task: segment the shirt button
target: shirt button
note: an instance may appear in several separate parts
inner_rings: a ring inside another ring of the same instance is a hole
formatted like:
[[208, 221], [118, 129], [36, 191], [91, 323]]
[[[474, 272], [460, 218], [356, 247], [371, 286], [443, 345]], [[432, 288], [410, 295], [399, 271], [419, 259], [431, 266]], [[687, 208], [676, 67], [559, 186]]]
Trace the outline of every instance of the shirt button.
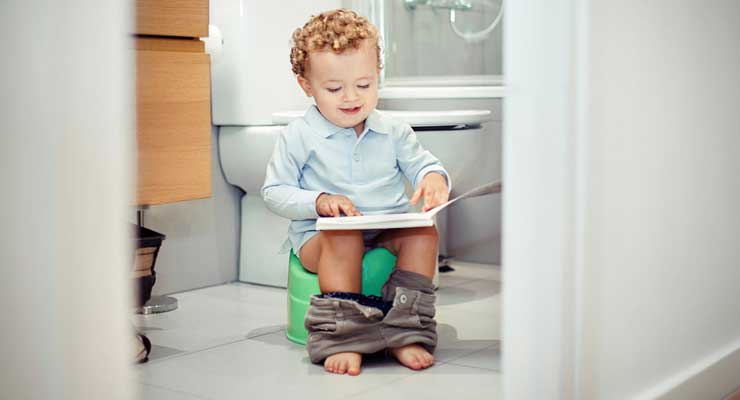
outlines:
[[405, 295], [401, 295], [399, 299], [401, 303], [401, 304], [405, 304], [407, 301], [407, 296]]
[[358, 154], [354, 154], [354, 160], [356, 161], [360, 161], [360, 156]]

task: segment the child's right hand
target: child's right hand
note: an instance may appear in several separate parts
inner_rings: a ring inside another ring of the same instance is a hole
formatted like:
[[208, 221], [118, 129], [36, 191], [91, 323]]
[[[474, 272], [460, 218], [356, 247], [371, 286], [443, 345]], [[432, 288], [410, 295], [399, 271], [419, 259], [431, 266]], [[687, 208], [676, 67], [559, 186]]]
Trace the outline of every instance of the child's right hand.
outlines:
[[319, 216], [328, 217], [338, 217], [343, 215], [350, 216], [358, 216], [362, 215], [355, 207], [351, 200], [347, 197], [343, 195], [332, 195], [325, 193], [323, 193], [317, 197], [316, 204], [316, 210]]

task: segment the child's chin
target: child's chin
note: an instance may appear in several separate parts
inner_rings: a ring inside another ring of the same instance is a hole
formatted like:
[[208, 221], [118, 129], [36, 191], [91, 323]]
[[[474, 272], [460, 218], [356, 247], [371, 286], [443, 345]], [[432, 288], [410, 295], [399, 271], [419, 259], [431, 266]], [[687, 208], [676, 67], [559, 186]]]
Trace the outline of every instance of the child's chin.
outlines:
[[363, 121], [368, 117], [365, 115], [354, 115], [350, 116], [347, 116], [343, 118], [342, 117], [341, 123], [337, 124], [335, 124], [344, 128], [353, 128], [357, 125]]

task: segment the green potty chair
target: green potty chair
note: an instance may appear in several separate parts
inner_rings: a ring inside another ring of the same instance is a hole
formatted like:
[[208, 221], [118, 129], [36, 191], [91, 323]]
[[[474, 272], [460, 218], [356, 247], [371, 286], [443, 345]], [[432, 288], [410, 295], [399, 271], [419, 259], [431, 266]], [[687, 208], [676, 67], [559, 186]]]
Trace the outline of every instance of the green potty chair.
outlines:
[[[289, 340], [298, 344], [305, 345], [308, 334], [304, 325], [304, 320], [312, 295], [321, 294], [317, 275], [305, 269], [296, 255], [291, 250], [290, 255], [288, 281], [288, 320], [286, 335]], [[377, 248], [369, 251], [364, 255], [362, 263], [362, 294], [380, 296], [382, 287], [395, 266], [396, 257], [385, 248]]]

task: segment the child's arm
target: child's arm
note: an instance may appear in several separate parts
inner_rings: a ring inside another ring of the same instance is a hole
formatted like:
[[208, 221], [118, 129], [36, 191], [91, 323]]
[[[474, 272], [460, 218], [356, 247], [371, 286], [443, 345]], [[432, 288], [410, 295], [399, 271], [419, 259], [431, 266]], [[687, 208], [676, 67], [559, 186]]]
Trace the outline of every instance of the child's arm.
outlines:
[[[426, 198], [426, 193], [420, 193], [420, 191], [429, 186], [436, 188], [441, 187], [440, 181], [446, 184], [447, 194], [451, 191], [451, 180], [449, 175], [439, 160], [428, 151], [424, 149], [418, 141], [415, 133], [410, 126], [407, 124], [402, 127], [400, 135], [396, 139], [396, 148], [397, 160], [399, 167], [414, 188], [415, 194], [411, 200], [417, 200], [421, 195], [425, 195], [425, 206], [428, 200], [434, 200]], [[433, 175], [428, 176], [432, 171], [438, 174], [444, 179], [436, 179], [437, 177]], [[432, 203], [438, 203], [436, 200]]]
[[268, 208], [277, 215], [293, 220], [314, 219], [318, 217], [316, 206], [316, 199], [323, 192], [301, 189], [299, 182], [301, 172], [306, 159], [306, 152], [299, 140], [291, 142], [289, 135], [289, 126], [281, 134], [276, 144], [271, 158], [267, 166], [265, 181], [261, 189], [261, 195]]

